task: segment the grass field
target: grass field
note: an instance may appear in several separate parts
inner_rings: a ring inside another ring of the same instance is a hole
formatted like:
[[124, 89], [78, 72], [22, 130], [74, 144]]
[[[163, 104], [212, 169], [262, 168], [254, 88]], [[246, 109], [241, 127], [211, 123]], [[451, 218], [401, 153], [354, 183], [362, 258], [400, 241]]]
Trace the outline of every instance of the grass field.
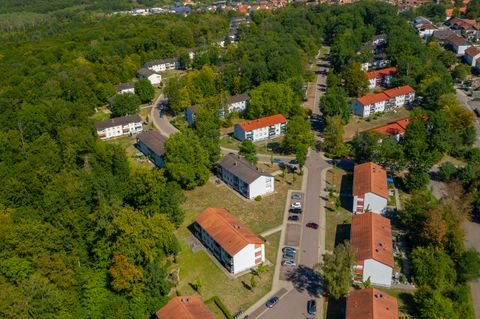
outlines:
[[[256, 150], [257, 154], [261, 154], [282, 155], [288, 155], [282, 147], [282, 143], [283, 137], [280, 137], [269, 140], [255, 142]], [[240, 149], [241, 142], [232, 137], [224, 137], [220, 139], [220, 146], [231, 149], [238, 150]]]
[[[105, 141], [108, 143], [119, 145], [125, 152], [128, 158], [129, 162], [132, 167], [136, 167], [151, 168], [155, 167], [143, 154], [141, 155], [140, 151], [136, 149], [134, 145], [136, 142], [136, 137], [131, 137], [125, 136], [123, 137]], [[137, 154], [139, 155], [137, 158]]]
[[365, 119], [355, 116], [352, 116], [349, 122], [345, 127], [344, 140], [347, 141], [351, 140], [355, 135], [361, 132], [380, 126], [384, 125], [390, 122], [398, 120], [409, 116], [409, 111], [403, 107], [391, 112], [387, 112], [375, 119], [372, 118], [368, 121]]

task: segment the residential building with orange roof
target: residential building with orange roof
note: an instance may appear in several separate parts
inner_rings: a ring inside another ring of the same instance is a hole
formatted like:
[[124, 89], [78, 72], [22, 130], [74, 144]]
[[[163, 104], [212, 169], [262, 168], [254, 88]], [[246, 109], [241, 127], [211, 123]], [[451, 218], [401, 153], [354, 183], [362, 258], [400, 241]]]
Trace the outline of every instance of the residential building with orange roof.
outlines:
[[390, 68], [386, 68], [375, 70], [376, 71], [365, 72], [369, 82], [369, 89], [373, 89], [377, 87], [384, 87], [390, 85], [391, 80], [396, 73], [398, 68], [394, 67], [388, 67]]
[[345, 319], [398, 319], [399, 317], [397, 299], [380, 290], [373, 288], [367, 288], [350, 292], [347, 298], [346, 313]]
[[404, 118], [396, 121], [390, 122], [384, 125], [372, 129], [368, 131], [371, 131], [376, 132], [382, 135], [391, 136], [393, 136], [398, 143], [400, 139], [405, 133], [409, 123], [409, 118]]
[[415, 97], [415, 91], [411, 86], [406, 85], [404, 86], [398, 87], [390, 89], [383, 91], [389, 98], [389, 100], [386, 106], [386, 112], [402, 106], [408, 105], [414, 101]]
[[230, 273], [235, 274], [248, 270], [265, 262], [265, 252], [264, 241], [239, 222], [236, 218], [223, 208], [208, 208], [195, 217], [194, 232], [196, 236], [210, 251], [217, 259]]
[[167, 304], [156, 312], [155, 315], [157, 319], [216, 319], [198, 296], [176, 296], [170, 300]]
[[253, 142], [277, 137], [285, 133], [286, 129], [287, 119], [281, 114], [278, 114], [248, 121], [238, 124], [234, 125], [234, 137], [239, 140], [242, 141], [246, 139], [253, 141]]
[[360, 282], [364, 282], [369, 280], [374, 285], [389, 287], [391, 286], [394, 264], [390, 220], [378, 214], [370, 212], [362, 214], [354, 215], [352, 219], [350, 240], [355, 258], [355, 263], [353, 267], [355, 276], [353, 281]]
[[367, 117], [375, 113], [389, 111], [393, 110], [393, 109], [407, 105], [413, 102], [415, 98], [415, 90], [408, 85], [386, 90], [382, 92], [357, 98], [353, 103], [353, 109], [355, 114], [362, 117]]
[[371, 162], [356, 165], [354, 169], [353, 186], [353, 206], [352, 210], [354, 214], [361, 214], [367, 212], [367, 211], [379, 214], [385, 212], [388, 200], [388, 194], [387, 175], [385, 170], [381, 165]]

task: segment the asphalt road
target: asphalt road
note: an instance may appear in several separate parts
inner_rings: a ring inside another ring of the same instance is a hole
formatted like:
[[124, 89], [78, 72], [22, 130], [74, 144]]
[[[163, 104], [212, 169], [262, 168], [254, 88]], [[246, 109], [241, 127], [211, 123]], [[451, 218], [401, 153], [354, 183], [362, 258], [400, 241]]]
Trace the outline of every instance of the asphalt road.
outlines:
[[[304, 208], [302, 223], [302, 231], [300, 245], [298, 267], [290, 273], [288, 279], [292, 284], [294, 288], [285, 295], [275, 307], [264, 312], [260, 319], [297, 319], [313, 318], [307, 314], [307, 301], [310, 299], [317, 299], [317, 318], [323, 318], [323, 303], [321, 299], [322, 290], [321, 279], [312, 268], [320, 261], [324, 252], [325, 242], [325, 226], [326, 222], [323, 208], [325, 205], [321, 196], [323, 191], [321, 171], [331, 166], [320, 150], [316, 149], [312, 149], [309, 154], [306, 164], [308, 177], [305, 191]], [[322, 66], [317, 70], [317, 89], [314, 96], [313, 113], [312, 118], [319, 119], [321, 114], [318, 107], [320, 96], [324, 93], [319, 89], [326, 86], [326, 73], [318, 72], [328, 70]], [[314, 230], [306, 227], [305, 224], [312, 222], [319, 224], [319, 230]], [[317, 132], [317, 143], [322, 139], [318, 131]], [[319, 61], [321, 66], [326, 61]], [[314, 129], [319, 127], [314, 124]]]
[[169, 121], [166, 117], [161, 117], [160, 112], [161, 114], [161, 103], [163, 99], [163, 95], [161, 93], [160, 95], [155, 102], [153, 107], [152, 108], [150, 116], [151, 120], [156, 128], [160, 131], [161, 134], [167, 137], [168, 137], [172, 134], [178, 132], [178, 128], [177, 130]]
[[[467, 108], [473, 112], [473, 108], [480, 107], [480, 102], [474, 101], [468, 96], [467, 96], [465, 92], [459, 89], [456, 89], [456, 94], [457, 98], [463, 106]], [[476, 147], [480, 148], [480, 118], [476, 117], [476, 121], [475, 125], [476, 131], [476, 139], [475, 143]]]
[[[466, 248], [471, 248], [475, 249], [480, 252], [480, 224], [473, 222], [469, 221], [465, 221], [463, 226], [466, 232], [465, 240], [465, 244]], [[478, 279], [471, 283], [472, 298], [474, 306], [475, 312], [475, 318], [480, 319], [480, 282]]]

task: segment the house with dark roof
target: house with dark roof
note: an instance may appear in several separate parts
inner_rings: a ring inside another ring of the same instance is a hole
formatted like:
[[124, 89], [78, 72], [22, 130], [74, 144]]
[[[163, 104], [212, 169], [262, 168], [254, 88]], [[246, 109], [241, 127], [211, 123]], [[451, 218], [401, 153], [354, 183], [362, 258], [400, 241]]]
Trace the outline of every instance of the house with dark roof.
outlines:
[[367, 212], [373, 212], [381, 215], [386, 209], [389, 195], [388, 194], [387, 175], [385, 169], [376, 163], [370, 162], [361, 164], [356, 165], [354, 169], [353, 188], [353, 206], [352, 210], [354, 214], [361, 214]]
[[156, 319], [211, 319], [215, 319], [211, 312], [209, 311], [207, 307], [198, 296], [177, 296], [173, 298], [164, 306], [155, 313]]
[[399, 319], [398, 306], [397, 298], [391, 296], [384, 292], [375, 288], [368, 288], [364, 289], [356, 290], [350, 292], [347, 298], [346, 311], [345, 319]]
[[224, 118], [226, 114], [235, 113], [241, 113], [245, 112], [247, 105], [248, 102], [250, 98], [248, 94], [244, 93], [232, 96], [230, 98], [226, 105], [220, 108], [220, 118]]
[[253, 142], [277, 137], [285, 133], [286, 129], [287, 119], [281, 114], [278, 114], [248, 121], [238, 124], [234, 125], [234, 137], [239, 140], [242, 141], [246, 139], [253, 141]]
[[445, 43], [446, 47], [452, 51], [458, 56], [462, 56], [465, 54], [465, 50], [472, 45], [464, 38], [463, 37], [456, 34], [454, 34], [445, 39]]
[[432, 23], [431, 21], [424, 17], [418, 17], [414, 19], [413, 25], [417, 32], [421, 38], [428, 38], [432, 36], [433, 34], [437, 29]]
[[128, 83], [120, 83], [122, 84], [115, 85], [115, 87], [117, 94], [125, 94], [129, 93], [133, 94], [135, 93], [134, 88], [134, 84]]
[[373, 285], [389, 287], [391, 286], [394, 265], [393, 250], [390, 220], [377, 214], [369, 212], [364, 214], [354, 215], [352, 219], [350, 241], [355, 258], [355, 262], [353, 267], [354, 273], [354, 282], [361, 283], [369, 280]]
[[415, 98], [415, 90], [407, 85], [386, 90], [382, 92], [357, 98], [353, 103], [353, 109], [355, 114], [362, 117], [367, 117], [375, 113], [389, 111], [412, 103]]
[[140, 78], [144, 78], [148, 79], [153, 86], [159, 85], [161, 83], [162, 79], [161, 75], [154, 71], [146, 68], [143, 68], [137, 71], [137, 77]]
[[138, 114], [133, 115], [129, 115], [121, 117], [114, 118], [104, 121], [98, 122], [95, 124], [97, 133], [100, 139], [108, 139], [123, 136], [128, 136], [134, 135], [143, 131], [143, 122], [141, 118]]
[[253, 199], [258, 196], [262, 196], [274, 192], [274, 177], [257, 167], [253, 164], [237, 154], [229, 153], [217, 162], [217, 168], [218, 176], [227, 184], [242, 195], [249, 199]]
[[148, 158], [158, 167], [161, 168], [164, 166], [164, 161], [165, 147], [166, 137], [159, 132], [155, 131], [144, 131], [137, 135], [137, 140], [136, 147]]
[[464, 59], [467, 64], [472, 67], [476, 67], [477, 65], [477, 60], [479, 60], [480, 58], [480, 48], [475, 46], [471, 46], [465, 50], [465, 52]]
[[194, 232], [195, 236], [202, 242], [223, 266], [232, 274], [237, 274], [246, 271], [259, 265], [265, 261], [265, 248], [264, 241], [257, 236], [246, 227], [240, 223], [237, 219], [226, 210], [222, 208], [208, 208], [195, 217]]
[[377, 87], [385, 87], [389, 85], [390, 85], [391, 80], [393, 77], [397, 72], [397, 68], [395, 67], [388, 67], [390, 68], [386, 68], [375, 70], [376, 71], [365, 72], [369, 82], [369, 89], [373, 89]]
[[166, 59], [160, 59], [149, 61], [144, 64], [144, 68], [157, 72], [161, 72], [169, 70], [174, 70], [179, 68], [180, 64], [177, 58], [170, 58]]
[[184, 114], [186, 122], [191, 126], [193, 126], [195, 122], [196, 118], [196, 113], [199, 108], [203, 106], [196, 104], [198, 105], [193, 105], [189, 107], [188, 107], [184, 110]]
[[441, 28], [443, 29], [439, 29], [433, 32], [432, 37], [436, 40], [440, 42], [445, 43], [446, 39], [453, 35], [457, 34], [451, 30], [446, 28]]

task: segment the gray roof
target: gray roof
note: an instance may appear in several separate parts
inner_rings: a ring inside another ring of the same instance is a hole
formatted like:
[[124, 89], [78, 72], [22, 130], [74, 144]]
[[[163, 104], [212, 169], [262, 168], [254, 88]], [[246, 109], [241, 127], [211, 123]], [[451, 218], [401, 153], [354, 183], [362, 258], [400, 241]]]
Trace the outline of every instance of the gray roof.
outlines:
[[160, 59], [149, 61], [144, 64], [144, 67], [149, 68], [147, 67], [151, 67], [157, 65], [169, 63], [175, 63], [177, 62], [177, 58], [168, 58], [166, 59]]
[[98, 122], [95, 124], [97, 131], [100, 131], [110, 127], [113, 127], [121, 125], [125, 125], [131, 123], [135, 123], [142, 122], [142, 121], [141, 117], [137, 114], [133, 114], [135, 115], [130, 115], [119, 117], [114, 118], [104, 121]]
[[231, 96], [230, 101], [230, 103], [235, 103], [243, 101], [248, 101], [250, 99], [248, 94], [244, 93], [243, 94], [239, 94], [237, 95]]
[[156, 72], [153, 71], [145, 68], [143, 68], [139, 70], [138, 69], [137, 73], [139, 76], [144, 77], [148, 77], [156, 73]]
[[128, 89], [132, 89], [134, 88], [134, 84], [128, 83], [120, 83], [122, 84], [115, 85], [116, 90], [119, 91], [125, 90]]
[[195, 105], [193, 105], [187, 108], [191, 113], [196, 114], [197, 110], [203, 105], [197, 104]]
[[221, 166], [224, 169], [226, 169], [246, 183], [250, 184], [257, 179], [262, 176], [267, 176], [271, 177], [270, 174], [260, 169], [245, 159], [243, 157], [233, 153], [229, 153], [217, 162], [217, 165]]
[[145, 131], [137, 135], [137, 140], [142, 142], [144, 144], [150, 149], [158, 155], [162, 155], [165, 154], [165, 142], [168, 139], [159, 132], [155, 131]]
[[441, 30], [434, 31], [433, 34], [433, 38], [434, 38], [440, 41], [444, 41], [445, 40], [452, 35], [455, 34], [454, 32], [448, 29], [439, 29]]

